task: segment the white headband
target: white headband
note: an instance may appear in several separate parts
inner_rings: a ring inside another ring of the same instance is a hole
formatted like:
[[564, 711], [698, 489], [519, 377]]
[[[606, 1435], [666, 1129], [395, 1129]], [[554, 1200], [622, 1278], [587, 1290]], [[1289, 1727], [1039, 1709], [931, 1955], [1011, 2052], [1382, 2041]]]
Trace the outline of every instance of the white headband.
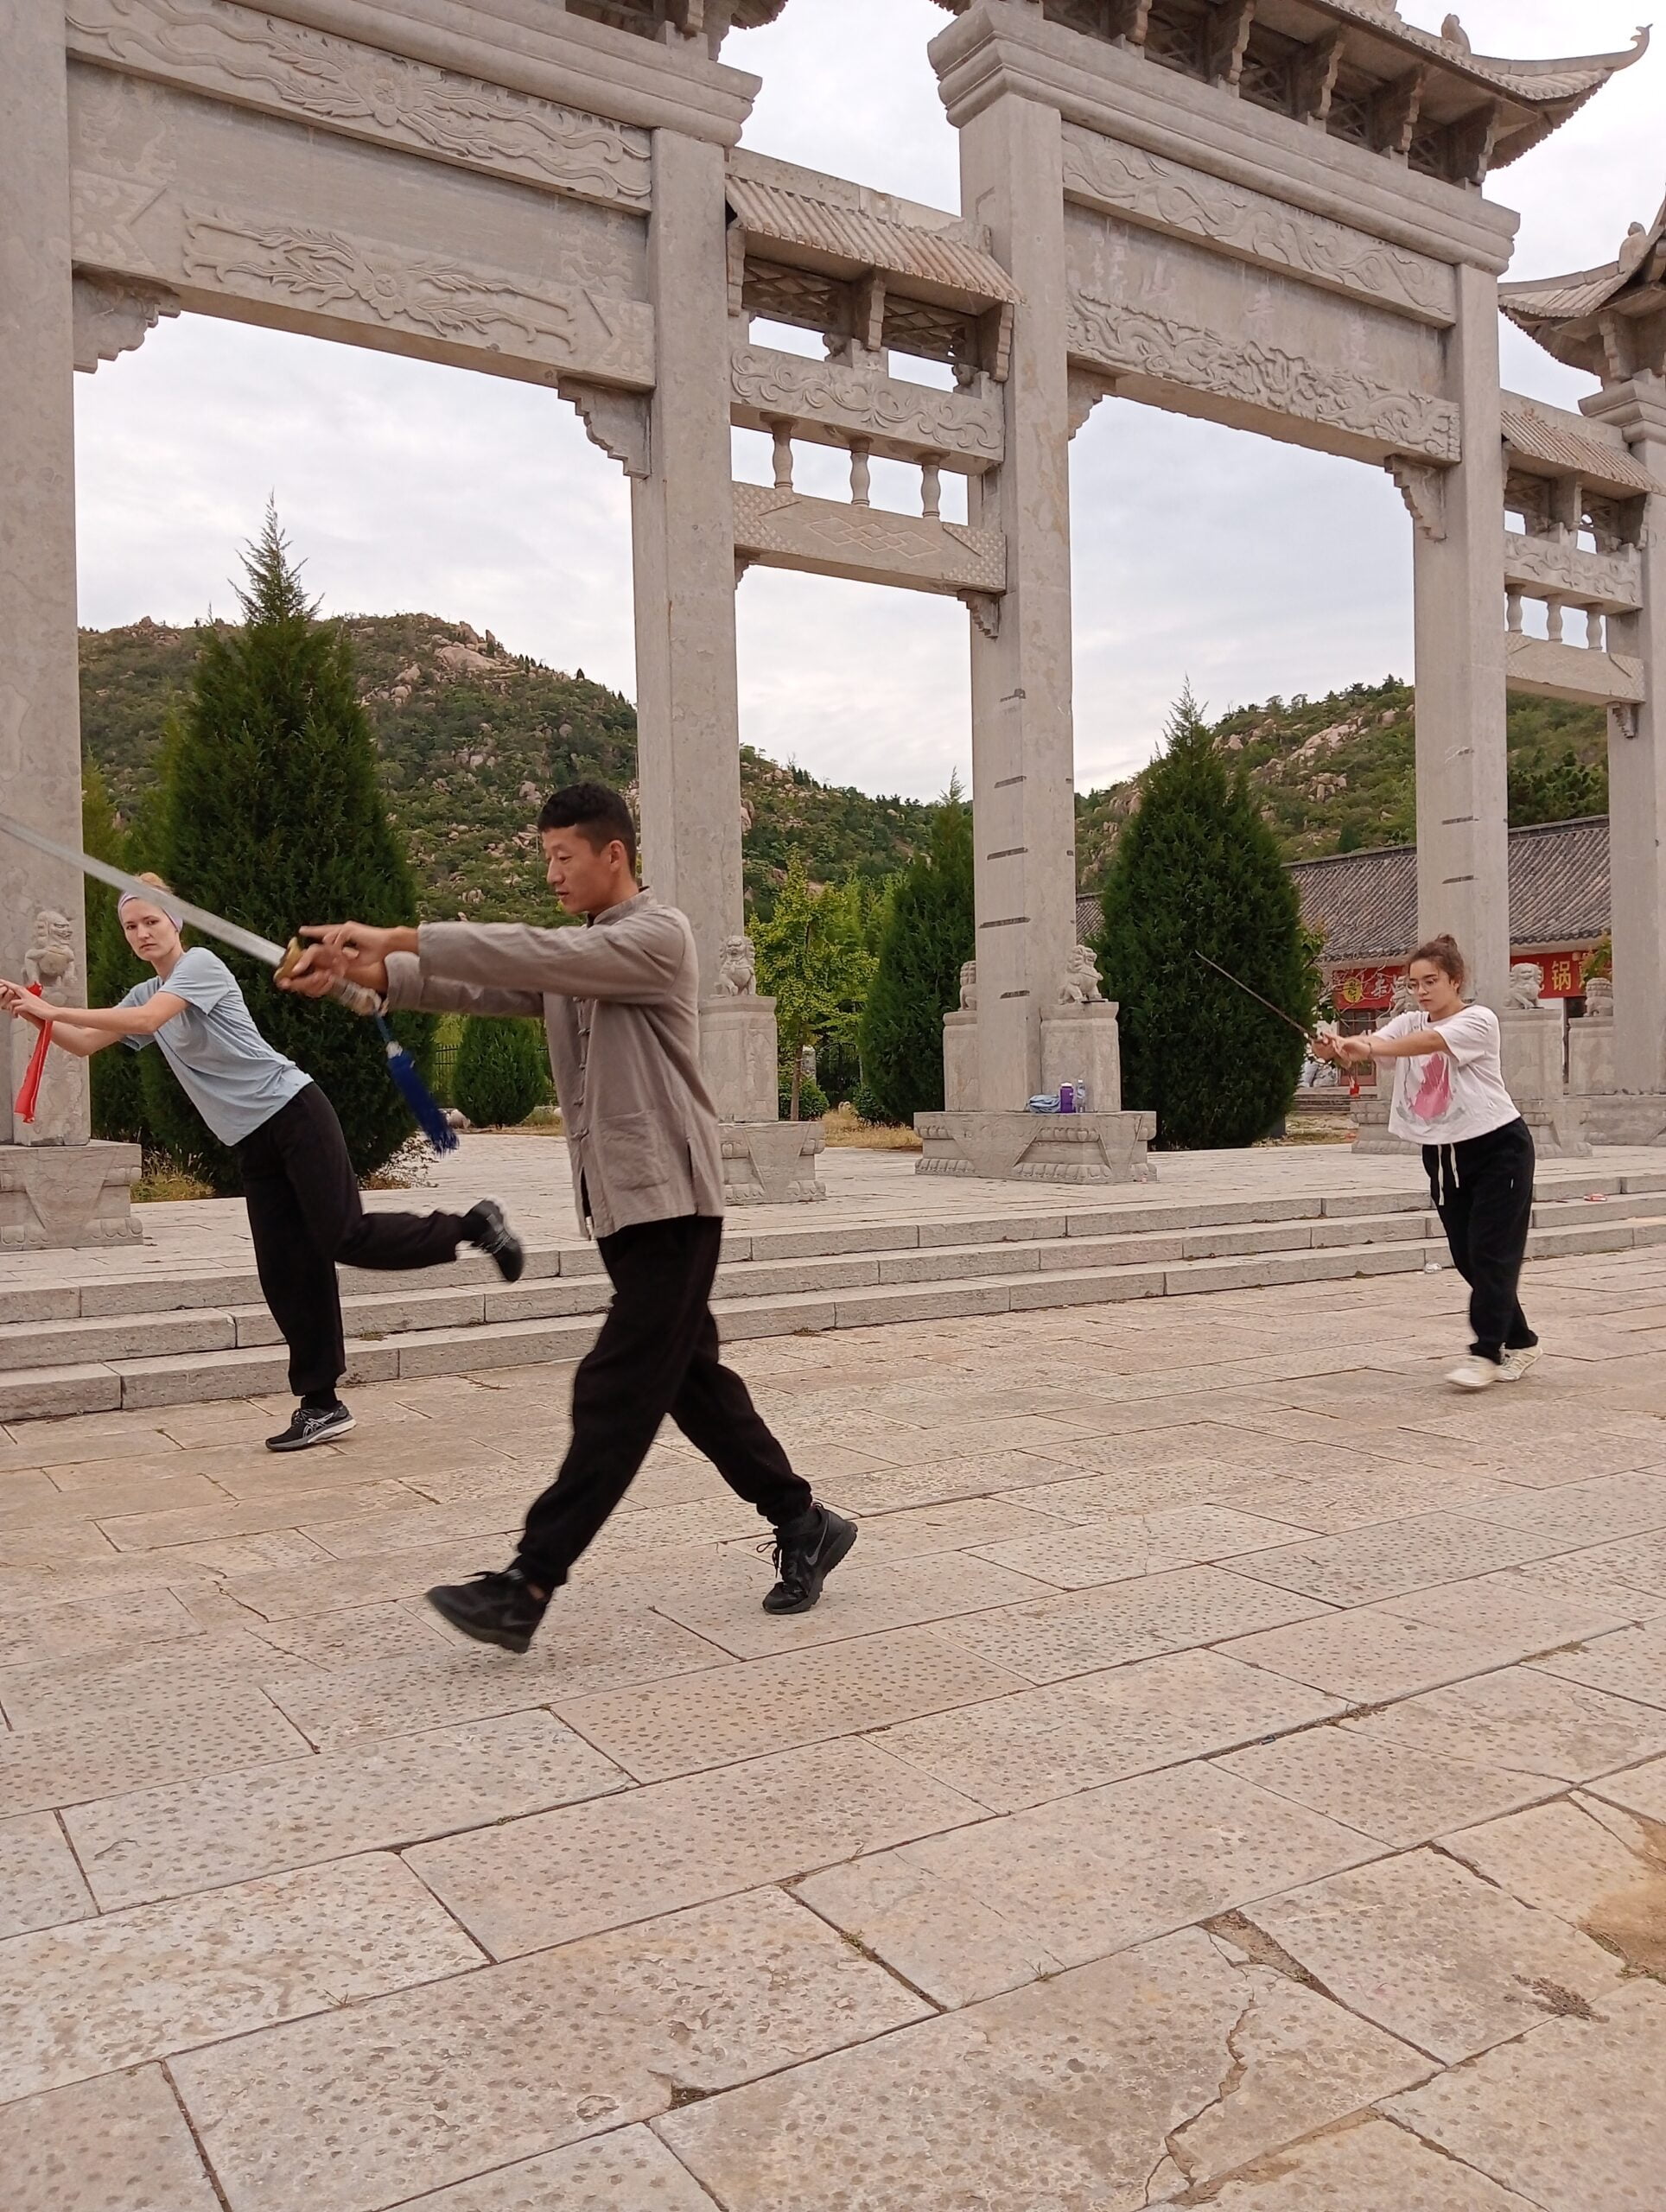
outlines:
[[128, 903], [137, 903], [153, 906], [179, 927], [181, 918], [166, 894], [148, 891], [144, 893], [128, 891], [118, 896], [118, 915]]

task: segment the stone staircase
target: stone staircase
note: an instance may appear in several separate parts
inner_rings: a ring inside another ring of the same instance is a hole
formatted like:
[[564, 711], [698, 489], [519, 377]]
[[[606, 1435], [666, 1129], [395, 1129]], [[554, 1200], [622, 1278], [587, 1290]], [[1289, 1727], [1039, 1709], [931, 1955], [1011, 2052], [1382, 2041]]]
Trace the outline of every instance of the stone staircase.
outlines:
[[[974, 1196], [955, 1217], [740, 1229], [726, 1236], [713, 1305], [727, 1339], [1417, 1271], [1447, 1254], [1427, 1201], [1415, 1192], [1165, 1202], [1161, 1197], [1018, 1213], [978, 1213]], [[285, 1392], [286, 1356], [251, 1268], [122, 1276], [71, 1256], [60, 1282], [0, 1288], [0, 1420], [12, 1421]], [[474, 1256], [434, 1274], [397, 1277], [343, 1270], [351, 1381], [386, 1381], [578, 1358], [594, 1338], [609, 1289], [595, 1248], [571, 1241], [530, 1249], [522, 1281], [506, 1287], [488, 1262]], [[1666, 1169], [1616, 1173], [1550, 1167], [1540, 1177], [1530, 1255], [1542, 1257], [1625, 1250], [1666, 1241]]]

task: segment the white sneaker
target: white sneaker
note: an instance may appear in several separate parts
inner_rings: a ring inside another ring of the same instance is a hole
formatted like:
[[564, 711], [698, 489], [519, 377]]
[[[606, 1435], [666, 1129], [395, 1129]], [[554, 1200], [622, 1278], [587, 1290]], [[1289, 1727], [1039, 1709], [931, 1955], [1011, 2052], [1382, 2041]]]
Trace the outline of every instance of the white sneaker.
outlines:
[[1461, 1390], [1478, 1391], [1490, 1387], [1503, 1377], [1504, 1370], [1501, 1366], [1476, 1354], [1464, 1357], [1446, 1376], [1449, 1384]]
[[1505, 1351], [1502, 1363], [1502, 1379], [1510, 1382], [1522, 1379], [1542, 1357], [1542, 1345], [1536, 1344], [1530, 1346]]

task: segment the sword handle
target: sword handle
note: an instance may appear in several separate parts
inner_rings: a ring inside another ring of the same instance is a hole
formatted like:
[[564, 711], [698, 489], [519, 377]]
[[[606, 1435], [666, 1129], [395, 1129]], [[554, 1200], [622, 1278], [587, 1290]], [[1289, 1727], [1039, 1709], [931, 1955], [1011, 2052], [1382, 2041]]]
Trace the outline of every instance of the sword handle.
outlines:
[[[334, 979], [324, 995], [360, 1016], [374, 1016], [385, 1011], [378, 993], [344, 977]], [[279, 981], [286, 976], [307, 949], [298, 938], [292, 938], [276, 971]]]

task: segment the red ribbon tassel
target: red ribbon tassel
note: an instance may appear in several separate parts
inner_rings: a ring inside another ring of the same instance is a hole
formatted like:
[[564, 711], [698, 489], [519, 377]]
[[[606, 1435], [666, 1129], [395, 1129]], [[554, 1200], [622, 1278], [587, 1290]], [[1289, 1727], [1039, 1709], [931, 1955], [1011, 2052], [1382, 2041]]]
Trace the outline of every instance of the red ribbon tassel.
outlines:
[[[39, 1028], [35, 1045], [15, 1103], [15, 1112], [26, 1126], [34, 1122], [46, 1063], [50, 1046], [53, 1024], [48, 1023]], [[29, 987], [32, 995], [41, 996], [41, 986], [36, 982]]]

